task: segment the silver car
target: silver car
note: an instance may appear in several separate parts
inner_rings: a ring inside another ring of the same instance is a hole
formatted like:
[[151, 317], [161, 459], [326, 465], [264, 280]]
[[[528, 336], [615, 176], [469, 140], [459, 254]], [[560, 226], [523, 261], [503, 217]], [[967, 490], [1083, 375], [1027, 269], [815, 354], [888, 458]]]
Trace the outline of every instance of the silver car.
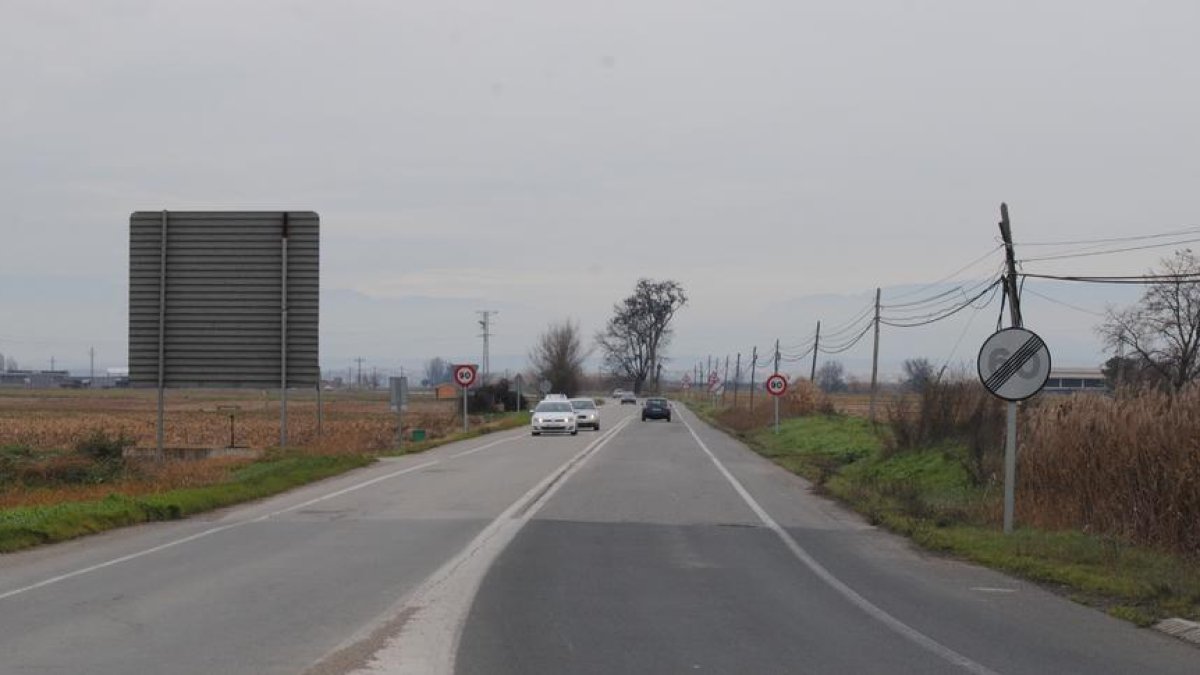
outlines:
[[570, 402], [566, 400], [541, 401], [534, 410], [531, 419], [532, 435], [537, 436], [544, 432], [553, 432], [577, 434], [578, 430], [576, 419], [576, 413]]
[[587, 427], [599, 431], [600, 427], [600, 412], [593, 399], [587, 398], [578, 398], [569, 400], [576, 412], [578, 427]]

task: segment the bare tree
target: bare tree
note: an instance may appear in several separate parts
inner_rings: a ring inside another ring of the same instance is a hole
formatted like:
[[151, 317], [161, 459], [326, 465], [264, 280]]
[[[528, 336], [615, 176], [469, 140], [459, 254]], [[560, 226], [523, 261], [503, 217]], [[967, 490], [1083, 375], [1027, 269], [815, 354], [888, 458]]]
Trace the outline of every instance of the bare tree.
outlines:
[[1200, 377], [1200, 282], [1184, 279], [1184, 275], [1200, 275], [1200, 262], [1189, 248], [1161, 261], [1160, 276], [1173, 277], [1149, 285], [1137, 305], [1123, 309], [1109, 309], [1105, 322], [1097, 330], [1109, 348], [1139, 362], [1145, 371], [1167, 387], [1176, 391]]
[[904, 386], [911, 391], [920, 392], [931, 382], [935, 379], [934, 365], [927, 358], [921, 357], [920, 358], [906, 359], [903, 364], [904, 374]]
[[836, 393], [844, 391], [848, 388], [845, 378], [844, 366], [839, 361], [825, 361], [817, 371], [816, 376], [816, 384], [823, 391], [827, 393]]
[[660, 281], [642, 279], [637, 282], [634, 293], [614, 306], [614, 313], [603, 332], [598, 333], [595, 340], [602, 350], [606, 364], [610, 371], [632, 381], [634, 393], [641, 393], [647, 379], [652, 375], [657, 377], [665, 360], [663, 354], [672, 334], [670, 323], [677, 311], [687, 303], [687, 297], [681, 285], [672, 280]]
[[540, 337], [528, 355], [537, 379], [549, 381], [552, 391], [572, 396], [579, 392], [583, 376], [583, 363], [588, 354], [583, 349], [579, 325], [568, 320], [558, 324], [551, 324]]
[[435, 386], [444, 382], [448, 382], [452, 376], [450, 366], [445, 360], [440, 357], [435, 357], [426, 362], [424, 370], [426, 386]]

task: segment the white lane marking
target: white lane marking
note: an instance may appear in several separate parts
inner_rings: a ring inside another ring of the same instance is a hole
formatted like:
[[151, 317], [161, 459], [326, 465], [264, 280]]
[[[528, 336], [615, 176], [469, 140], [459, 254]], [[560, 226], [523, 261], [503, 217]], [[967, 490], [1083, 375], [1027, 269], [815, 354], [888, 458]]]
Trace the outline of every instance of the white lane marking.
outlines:
[[564, 463], [510, 505], [457, 554], [369, 626], [333, 653], [349, 648], [374, 632], [376, 627], [406, 613], [411, 613], [398, 634], [390, 638], [366, 666], [350, 672], [356, 675], [448, 675], [454, 672], [458, 646], [469, 610], [483, 578], [494, 562], [527, 523], [587, 461], [632, 421], [633, 417], [627, 417]]
[[500, 439], [477, 448], [461, 452], [451, 455], [451, 459], [463, 457], [475, 454], [484, 450], [509, 442], [518, 440], [524, 437], [523, 435]]
[[1000, 593], [998, 594], [1016, 593], [1018, 589], [1005, 588], [983, 587], [971, 587], [970, 590], [979, 592], [990, 593]]
[[762, 522], [780, 538], [793, 555], [829, 586], [853, 604], [903, 637], [949, 662], [977, 675], [998, 675], [998, 673], [945, 646], [896, 618], [865, 598], [835, 576], [816, 560], [782, 527], [777, 523], [730, 472], [701, 439], [689, 423], [681, 415], [681, 420], [699, 445], [748, 506], [752, 509]]
[[[433, 460], [374, 478], [296, 505], [275, 511], [263, 516], [216, 527], [156, 546], [40, 581], [27, 586], [0, 593], [0, 601], [5, 599], [68, 580], [113, 566], [134, 560], [207, 537], [222, 532], [252, 523], [257, 523], [371, 486], [381, 482], [439, 464], [444, 460]], [[495, 441], [484, 446], [450, 456], [448, 460], [473, 454], [482, 450], [519, 438], [513, 437]]]

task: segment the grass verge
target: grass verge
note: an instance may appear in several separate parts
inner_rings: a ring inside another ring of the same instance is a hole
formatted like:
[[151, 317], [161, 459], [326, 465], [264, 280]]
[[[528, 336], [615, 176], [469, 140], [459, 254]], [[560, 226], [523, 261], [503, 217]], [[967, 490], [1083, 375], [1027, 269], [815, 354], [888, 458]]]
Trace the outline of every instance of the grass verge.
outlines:
[[1020, 528], [1011, 536], [1004, 535], [995, 523], [1000, 512], [1001, 485], [974, 485], [967, 467], [966, 449], [950, 445], [884, 456], [882, 440], [865, 420], [853, 417], [816, 415], [783, 420], [779, 436], [767, 427], [739, 433], [721, 425], [709, 406], [688, 404], [700, 417], [737, 437], [753, 449], [787, 469], [811, 480], [819, 492], [832, 496], [860, 512], [873, 523], [906, 536], [924, 548], [958, 557], [1033, 581], [1072, 599], [1144, 627], [1169, 616], [1200, 620], [1200, 565], [1194, 560], [1112, 538], [1072, 530], [1056, 531]]
[[[0, 553], [7, 553], [140, 523], [178, 519], [208, 511], [275, 495], [300, 486], [370, 464], [376, 455], [368, 453], [334, 454], [276, 453], [232, 471], [226, 480], [214, 484], [133, 496], [114, 492], [104, 499], [84, 501], [66, 501], [58, 504], [0, 509]], [[529, 412], [487, 415], [483, 423], [468, 431], [412, 443], [383, 454], [399, 455], [423, 452], [439, 446], [527, 425], [529, 421]]]
[[183, 518], [197, 513], [269, 496], [370, 463], [372, 458], [361, 456], [315, 456], [297, 455], [257, 461], [233, 472], [230, 480], [220, 484], [176, 490], [134, 497], [116, 494], [99, 501], [71, 502], [48, 506], [10, 508], [0, 511], [0, 554], [139, 523]]

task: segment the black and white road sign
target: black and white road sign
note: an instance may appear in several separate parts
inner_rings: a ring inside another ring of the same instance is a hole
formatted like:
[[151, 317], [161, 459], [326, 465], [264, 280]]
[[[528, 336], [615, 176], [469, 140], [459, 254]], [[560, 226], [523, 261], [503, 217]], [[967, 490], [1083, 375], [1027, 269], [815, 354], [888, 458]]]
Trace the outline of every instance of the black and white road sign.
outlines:
[[773, 396], [781, 396], [787, 391], [788, 385], [786, 377], [781, 374], [777, 373], [768, 377], [764, 383], [767, 393]]
[[986, 340], [980, 351], [977, 364], [980, 378], [986, 388], [997, 397], [1010, 401], [1020, 401], [1028, 398], [1040, 391], [1048, 379], [1051, 367], [1051, 355], [1045, 343], [1037, 334], [1022, 328], [1009, 328], [997, 332]]
[[473, 364], [462, 364], [454, 366], [454, 378], [456, 383], [463, 388], [468, 388], [476, 381], [477, 366]]

